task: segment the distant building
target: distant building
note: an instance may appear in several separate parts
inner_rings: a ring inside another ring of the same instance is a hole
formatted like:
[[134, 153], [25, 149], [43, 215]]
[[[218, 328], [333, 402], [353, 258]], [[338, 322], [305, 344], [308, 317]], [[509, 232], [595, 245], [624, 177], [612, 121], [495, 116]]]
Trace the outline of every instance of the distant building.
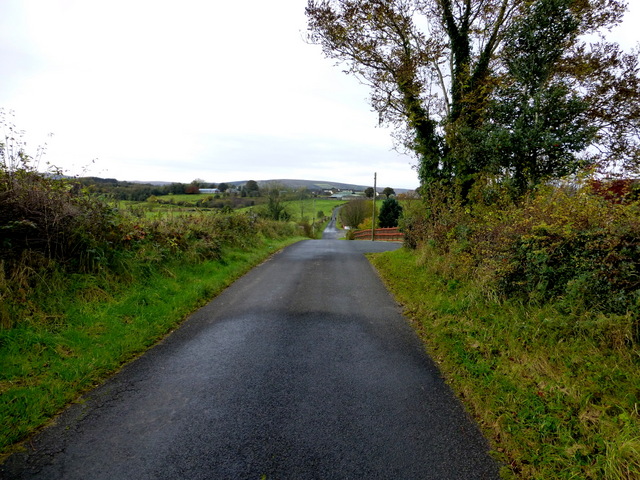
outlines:
[[333, 198], [342, 200], [343, 199], [361, 198], [362, 196], [354, 193], [350, 191], [342, 191], [344, 192], [339, 192], [332, 195], [328, 198]]
[[210, 189], [212, 188], [200, 188], [199, 191], [200, 193], [205, 194], [215, 194], [220, 193], [220, 190], [216, 188]]

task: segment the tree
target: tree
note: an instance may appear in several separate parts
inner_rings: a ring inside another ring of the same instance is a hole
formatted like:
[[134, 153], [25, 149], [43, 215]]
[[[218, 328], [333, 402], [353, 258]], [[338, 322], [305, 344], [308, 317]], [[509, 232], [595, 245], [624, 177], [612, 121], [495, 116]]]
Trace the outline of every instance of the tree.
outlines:
[[390, 187], [386, 187], [383, 191], [382, 193], [384, 194], [387, 199], [390, 198], [391, 195], [395, 195], [395, 191], [394, 189]]
[[246, 192], [249, 197], [259, 196], [260, 190], [257, 182], [253, 180], [250, 180], [245, 183], [244, 189]]
[[[625, 11], [625, 0], [455, 0], [309, 0], [306, 10], [310, 42], [321, 45], [326, 56], [346, 64], [346, 71], [371, 87], [371, 102], [379, 117], [379, 121], [396, 127], [396, 139], [417, 156], [419, 181], [426, 189], [432, 184], [458, 185], [463, 199], [479, 173], [529, 177], [518, 181], [525, 189], [548, 176], [555, 176], [579, 167], [582, 160], [597, 161], [616, 159], [633, 168], [640, 164], [640, 96], [637, 55], [625, 54], [605, 42], [586, 44], [585, 34], [596, 35], [619, 22]], [[508, 161], [498, 161], [491, 151], [498, 137], [502, 142], [507, 135], [509, 143]], [[559, 102], [560, 111], [553, 116], [548, 109], [555, 102]], [[513, 164], [524, 153], [523, 167]], [[525, 69], [528, 61], [533, 61], [532, 71]], [[529, 89], [519, 96], [522, 86]], [[528, 129], [532, 121], [537, 128]]]
[[171, 183], [168, 188], [168, 193], [173, 194], [181, 194], [185, 193], [185, 191], [186, 185], [181, 183]]
[[357, 199], [355, 200], [351, 200], [340, 209], [340, 219], [344, 225], [352, 228], [356, 228], [371, 214], [371, 204], [369, 201], [362, 199]]
[[379, 226], [382, 228], [390, 228], [398, 226], [398, 219], [399, 219], [403, 209], [399, 202], [394, 198], [388, 198], [383, 201], [378, 218], [379, 222]]
[[366, 197], [369, 198], [373, 198], [375, 193], [373, 187], [367, 187], [364, 191]]
[[223, 182], [218, 185], [218, 190], [223, 193], [227, 191], [230, 187], [229, 185]]
[[291, 219], [291, 214], [287, 211], [286, 207], [283, 203], [280, 198], [279, 191], [276, 189], [272, 189], [269, 193], [267, 206], [266, 207], [266, 217], [272, 220], [279, 221], [287, 221]]
[[496, 90], [488, 110], [491, 120], [479, 131], [482, 136], [476, 144], [485, 149], [484, 156], [508, 181], [516, 198], [531, 188], [550, 178], [556, 178], [574, 173], [585, 164], [575, 154], [586, 148], [595, 137], [596, 130], [587, 117], [588, 103], [571, 90], [566, 78], [553, 74], [556, 66], [562, 57], [565, 45], [572, 43], [578, 31], [579, 23], [569, 9], [573, 0], [539, 0], [530, 9], [527, 15], [518, 20], [505, 35], [504, 48], [505, 64], [508, 74], [503, 82]]
[[185, 194], [199, 194], [200, 192], [200, 187], [204, 184], [204, 180], [200, 179], [194, 179], [190, 184], [185, 186], [184, 191]]

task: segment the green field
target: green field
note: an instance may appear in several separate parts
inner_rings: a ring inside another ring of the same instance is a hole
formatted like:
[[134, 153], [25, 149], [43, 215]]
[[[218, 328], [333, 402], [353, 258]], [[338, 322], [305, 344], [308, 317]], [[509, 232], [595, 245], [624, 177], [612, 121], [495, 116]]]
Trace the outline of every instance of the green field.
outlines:
[[322, 220], [326, 217], [330, 217], [333, 209], [345, 202], [335, 199], [322, 199], [288, 200], [285, 202], [287, 209], [292, 216], [292, 220], [297, 221], [307, 221], [309, 222]]

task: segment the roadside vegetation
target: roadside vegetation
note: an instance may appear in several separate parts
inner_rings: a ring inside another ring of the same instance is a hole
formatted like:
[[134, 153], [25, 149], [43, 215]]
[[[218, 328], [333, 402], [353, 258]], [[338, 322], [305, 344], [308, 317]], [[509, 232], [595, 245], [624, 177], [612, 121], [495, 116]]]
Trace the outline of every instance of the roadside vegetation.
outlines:
[[496, 457], [503, 465], [502, 478], [533, 478], [640, 479], [640, 203], [635, 189], [603, 188], [601, 182], [582, 181], [542, 187], [514, 205], [498, 183], [489, 183], [471, 192], [472, 204], [458, 205], [444, 193], [406, 211], [402, 220], [406, 249], [373, 256], [372, 261], [398, 300], [446, 378], [489, 437]]
[[10, 452], [14, 445], [44, 424], [81, 393], [96, 385], [180, 324], [189, 313], [209, 300], [234, 280], [282, 247], [303, 238], [304, 230], [296, 222], [272, 220], [254, 212], [210, 211], [195, 210], [178, 214], [148, 214], [140, 202], [133, 208], [115, 204], [110, 199], [96, 194], [75, 180], [62, 178], [55, 169], [43, 174], [37, 171], [37, 160], [27, 154], [14, 127], [5, 122], [5, 136], [0, 143], [0, 366], [0, 455]]

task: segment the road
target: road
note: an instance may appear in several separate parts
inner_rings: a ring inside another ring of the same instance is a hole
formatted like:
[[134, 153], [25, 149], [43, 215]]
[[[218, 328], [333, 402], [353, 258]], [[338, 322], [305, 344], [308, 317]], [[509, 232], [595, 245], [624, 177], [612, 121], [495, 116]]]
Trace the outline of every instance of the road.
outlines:
[[30, 441], [28, 452], [13, 455], [0, 469], [0, 478], [112, 480], [181, 479], [324, 479], [498, 479], [498, 467], [487, 454], [487, 443], [446, 384], [362, 253], [397, 248], [396, 244], [364, 241], [310, 240], [290, 246], [244, 276], [155, 347], [62, 414], [55, 424]]
[[329, 240], [331, 239], [336, 240], [344, 236], [343, 232], [337, 228], [337, 218], [341, 207], [337, 207], [332, 210], [332, 216], [327, 226], [323, 232], [322, 237], [323, 240]]

